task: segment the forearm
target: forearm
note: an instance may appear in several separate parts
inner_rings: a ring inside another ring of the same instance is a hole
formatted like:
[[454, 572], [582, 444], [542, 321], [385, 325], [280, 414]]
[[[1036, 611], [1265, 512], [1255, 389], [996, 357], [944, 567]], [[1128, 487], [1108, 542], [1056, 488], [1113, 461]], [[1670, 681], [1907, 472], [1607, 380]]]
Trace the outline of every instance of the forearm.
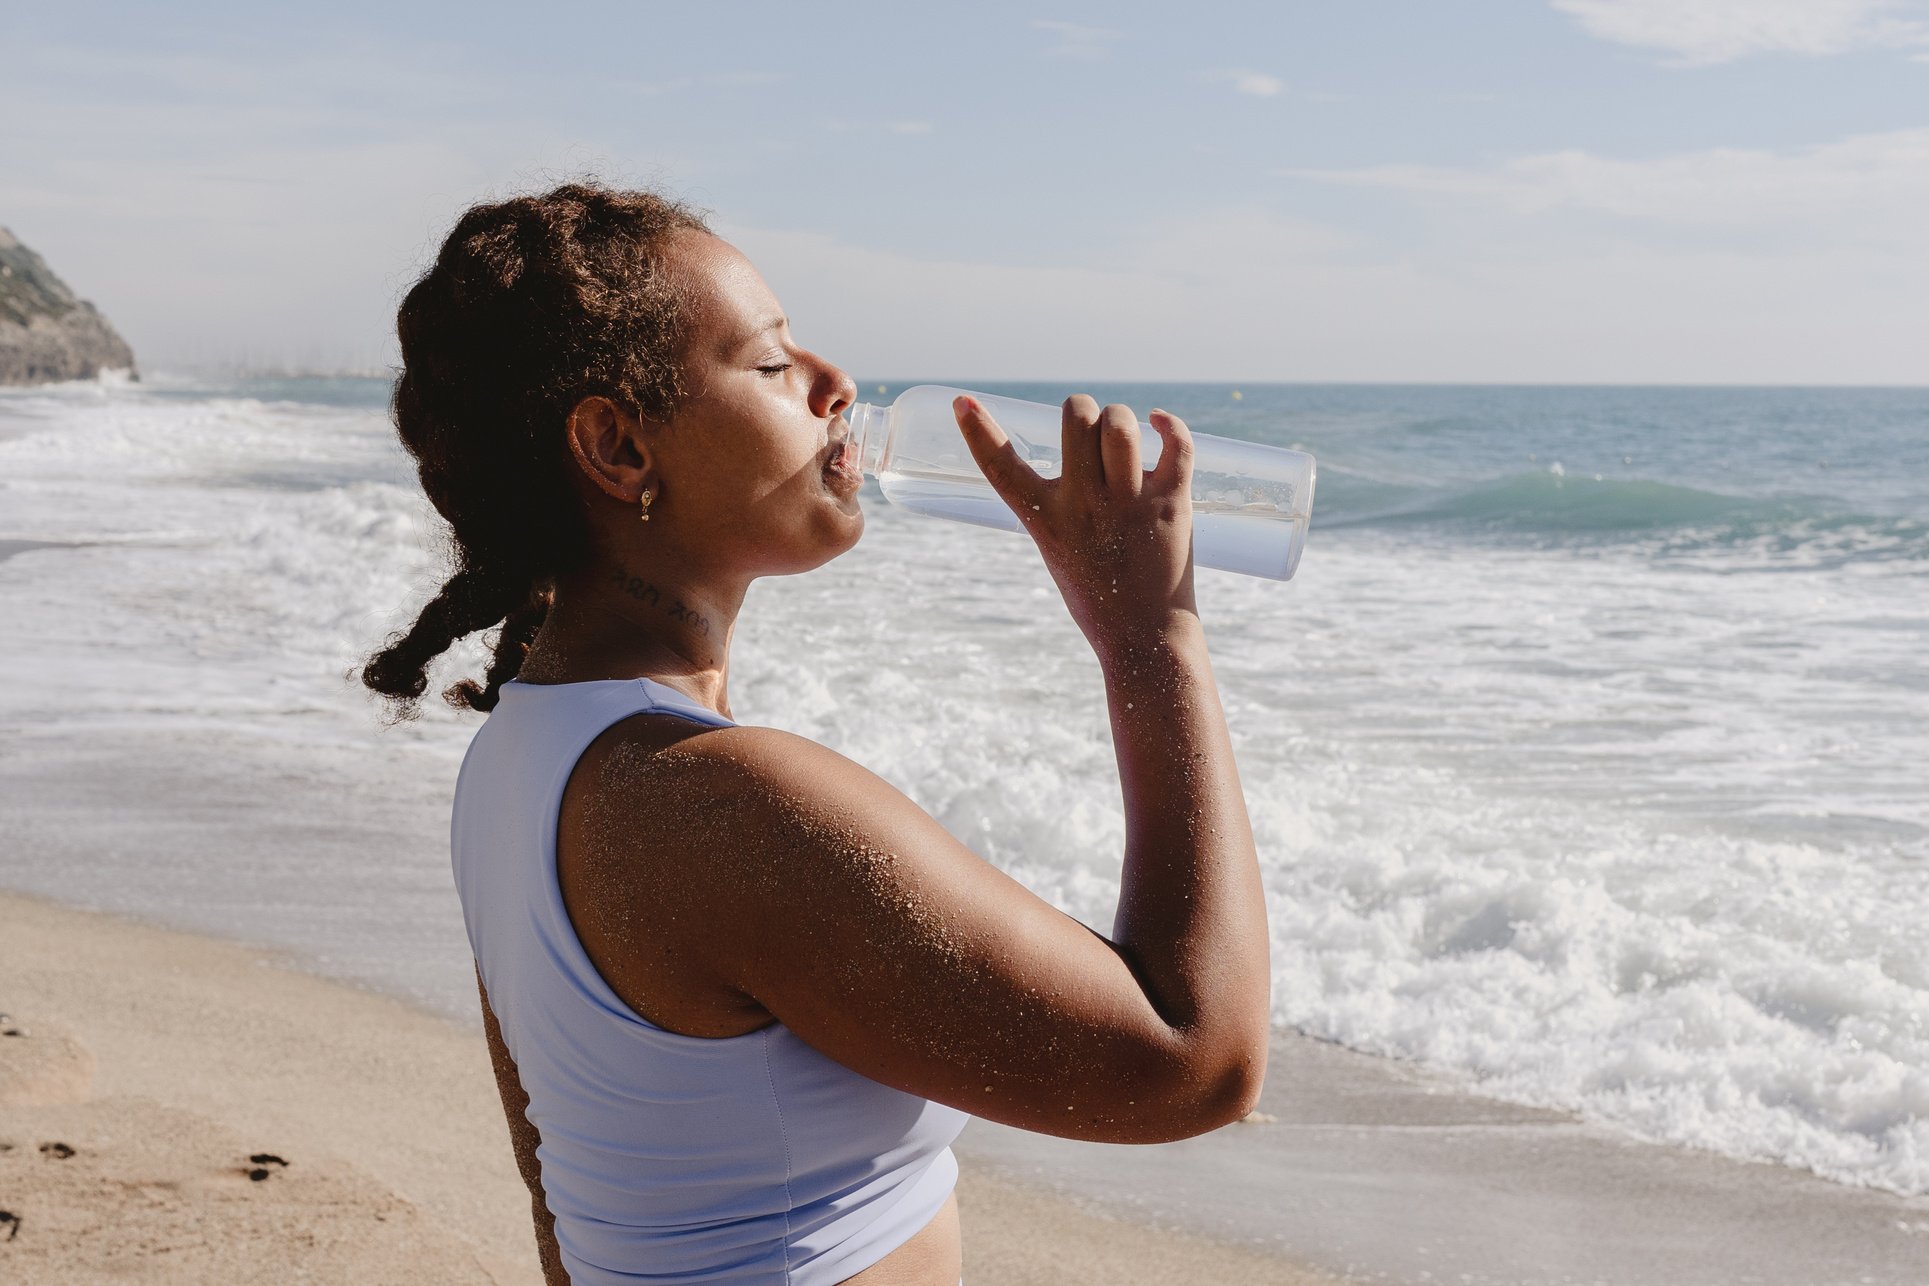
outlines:
[[1155, 1008], [1208, 1068], [1248, 1068], [1252, 1090], [1263, 1073], [1270, 1009], [1269, 939], [1262, 886], [1250, 824], [1202, 630], [1194, 623], [1102, 659], [1123, 793], [1127, 840], [1113, 939], [1133, 962]]

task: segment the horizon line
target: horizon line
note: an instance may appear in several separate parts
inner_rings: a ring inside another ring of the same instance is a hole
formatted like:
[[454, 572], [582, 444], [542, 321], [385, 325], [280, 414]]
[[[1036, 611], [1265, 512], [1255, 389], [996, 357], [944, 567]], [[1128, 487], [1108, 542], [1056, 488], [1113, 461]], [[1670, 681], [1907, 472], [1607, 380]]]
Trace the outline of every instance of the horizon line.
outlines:
[[[1752, 382], [1709, 380], [1344, 379], [1167, 379], [1087, 377], [1038, 378], [991, 376], [910, 379], [856, 378], [859, 389], [880, 384], [900, 390], [930, 383], [948, 387], [968, 387], [974, 384], [1035, 384], [1188, 387], [1208, 387], [1225, 389], [1319, 387], [1380, 388], [1493, 388], [1779, 390], [1840, 390], [1929, 391], [1929, 380], [1917, 383], [1888, 382], [1812, 381]], [[237, 367], [214, 364], [203, 367], [160, 368], [144, 372], [144, 378], [165, 377], [255, 379], [342, 379], [395, 380], [401, 367], [363, 368]]]

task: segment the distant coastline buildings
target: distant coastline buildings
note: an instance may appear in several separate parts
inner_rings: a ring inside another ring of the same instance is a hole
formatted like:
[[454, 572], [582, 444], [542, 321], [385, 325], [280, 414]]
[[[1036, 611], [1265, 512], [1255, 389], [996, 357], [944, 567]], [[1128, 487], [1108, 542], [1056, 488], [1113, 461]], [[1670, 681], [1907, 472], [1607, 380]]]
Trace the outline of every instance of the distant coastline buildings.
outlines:
[[91, 303], [77, 298], [37, 253], [19, 241], [9, 230], [0, 226], [0, 385], [28, 385], [95, 378], [104, 371], [124, 371], [138, 378], [135, 359], [129, 346]]

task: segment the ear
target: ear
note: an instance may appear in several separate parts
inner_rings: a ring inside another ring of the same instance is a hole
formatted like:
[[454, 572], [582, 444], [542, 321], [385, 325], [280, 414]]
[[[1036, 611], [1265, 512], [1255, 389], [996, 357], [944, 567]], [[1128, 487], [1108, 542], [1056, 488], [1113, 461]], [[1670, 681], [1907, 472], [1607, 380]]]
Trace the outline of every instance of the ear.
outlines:
[[651, 484], [655, 465], [640, 422], [620, 409], [610, 398], [594, 395], [579, 402], [571, 411], [565, 428], [570, 450], [580, 469], [608, 495], [630, 506], [639, 503], [641, 492]]

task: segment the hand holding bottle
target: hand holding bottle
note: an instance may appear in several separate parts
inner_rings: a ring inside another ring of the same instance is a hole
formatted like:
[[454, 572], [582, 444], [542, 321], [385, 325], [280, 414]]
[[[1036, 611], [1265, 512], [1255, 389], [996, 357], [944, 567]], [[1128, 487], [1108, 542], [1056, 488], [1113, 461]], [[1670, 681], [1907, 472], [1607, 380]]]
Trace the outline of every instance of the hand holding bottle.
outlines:
[[[845, 409], [858, 469], [876, 480], [887, 501], [908, 511], [1012, 532], [1030, 529], [1008, 497], [998, 494], [959, 438], [959, 398], [969, 399], [996, 421], [999, 438], [1038, 474], [1048, 478], [1062, 477], [1060, 439], [1065, 408], [939, 385], [919, 385], [904, 390], [887, 407], [858, 402]], [[1304, 451], [1192, 432], [1191, 483], [1192, 553], [1197, 565], [1277, 580], [1291, 579], [1298, 563], [1310, 519], [1316, 464]], [[1156, 426], [1139, 431], [1140, 458], [1163, 457], [1163, 440]], [[1088, 408], [1083, 425], [1096, 423]]]
[[968, 395], [954, 399], [953, 409], [967, 445], [984, 476], [1033, 537], [1075, 621], [1102, 659], [1177, 629], [1198, 627], [1192, 556], [1192, 435], [1183, 421], [1163, 411], [1152, 411], [1150, 423], [1161, 439], [1160, 459], [1149, 473], [1142, 467], [1139, 430], [1131, 409], [1114, 403], [1101, 411], [1091, 397], [1081, 394], [1068, 398], [1062, 406], [1062, 466], [1058, 478], [1043, 477], [1022, 458], [982, 404]]

